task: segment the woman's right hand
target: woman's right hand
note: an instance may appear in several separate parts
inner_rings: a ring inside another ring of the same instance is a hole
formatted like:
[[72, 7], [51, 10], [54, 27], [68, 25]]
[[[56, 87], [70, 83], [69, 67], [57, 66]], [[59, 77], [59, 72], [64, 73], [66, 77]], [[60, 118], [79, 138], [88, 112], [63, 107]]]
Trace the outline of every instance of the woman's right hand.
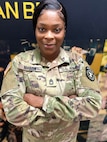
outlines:
[[104, 96], [102, 100], [102, 104], [101, 108], [103, 109], [107, 109], [107, 96]]

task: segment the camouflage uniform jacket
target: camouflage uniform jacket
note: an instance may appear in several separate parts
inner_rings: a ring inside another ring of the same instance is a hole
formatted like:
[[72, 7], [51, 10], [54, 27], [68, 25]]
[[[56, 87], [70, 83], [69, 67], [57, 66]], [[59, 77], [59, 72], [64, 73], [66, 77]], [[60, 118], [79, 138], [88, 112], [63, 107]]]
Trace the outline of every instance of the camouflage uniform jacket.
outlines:
[[[57, 58], [52, 62], [48, 62], [43, 58], [41, 58], [39, 48], [29, 51], [23, 52], [18, 55], [13, 59], [11, 68], [9, 68], [4, 78], [1, 91], [2, 95], [2, 101], [6, 115], [8, 121], [13, 124], [17, 126], [23, 126], [23, 142], [76, 142], [76, 138], [79, 126], [79, 120], [90, 119], [96, 116], [100, 108], [101, 104], [101, 96], [96, 79], [93, 73], [88, 65], [81, 57], [74, 53], [68, 53], [61, 48], [61, 51]], [[44, 101], [43, 105], [41, 109], [35, 108], [27, 104], [23, 99], [24, 93], [32, 93], [36, 95], [42, 96], [44, 97]], [[74, 94], [78, 97], [69, 98], [69, 96], [74, 95]]]

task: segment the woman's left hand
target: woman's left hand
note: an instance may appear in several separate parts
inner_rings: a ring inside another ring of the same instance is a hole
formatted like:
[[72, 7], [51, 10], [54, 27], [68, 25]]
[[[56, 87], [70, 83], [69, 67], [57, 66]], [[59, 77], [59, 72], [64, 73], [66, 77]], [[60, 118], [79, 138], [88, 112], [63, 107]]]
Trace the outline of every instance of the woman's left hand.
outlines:
[[[6, 117], [4, 111], [3, 110], [3, 106], [0, 100], [0, 119], [4, 120], [5, 121], [6, 121]], [[0, 122], [0, 126], [2, 126], [4, 123], [5, 122]]]
[[73, 95], [69, 96], [70, 99], [75, 98], [78, 96], [76, 95]]
[[30, 105], [37, 108], [41, 108], [43, 104], [44, 98], [39, 96], [35, 96], [34, 94], [27, 93], [23, 96], [25, 97], [23, 98], [25, 102], [26, 102]]

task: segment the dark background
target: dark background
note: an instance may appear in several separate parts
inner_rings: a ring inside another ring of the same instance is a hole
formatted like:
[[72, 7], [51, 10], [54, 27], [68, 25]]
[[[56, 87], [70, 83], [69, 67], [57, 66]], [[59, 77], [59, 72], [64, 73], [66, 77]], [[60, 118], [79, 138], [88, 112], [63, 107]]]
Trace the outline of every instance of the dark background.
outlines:
[[[66, 8], [68, 15], [68, 29], [66, 39], [81, 39], [100, 38], [107, 38], [107, 0], [60, 0], [64, 5]], [[21, 0], [17, 0], [18, 3], [19, 1], [20, 15], [21, 15], [19, 20], [15, 20], [12, 16], [10, 20], [3, 20], [1, 16], [0, 17], [0, 39], [12, 39], [29, 38], [29, 39], [33, 38], [32, 28], [32, 24], [31, 20], [24, 20], [22, 16], [22, 2]], [[0, 4], [3, 8], [5, 0], [2, 0], [1, 2], [0, 0]], [[15, 1], [13, 0], [8, 1], [11, 3]], [[26, 0], [29, 1], [31, 2], [30, 0]], [[32, 1], [32, 2], [36, 2], [34, 1]]]
[[[103, 40], [107, 38], [107, 0], [60, 0], [60, 2], [62, 2], [66, 9], [68, 14], [68, 24], [67, 33], [65, 39], [65, 44], [70, 44], [71, 46], [73, 45], [80, 46], [84, 48], [87, 48], [88, 43], [89, 45], [89, 40], [92, 39], [96, 40], [97, 39]], [[17, 0], [18, 3], [19, 1], [20, 19], [17, 20], [13, 17], [10, 18], [12, 19], [5, 19], [4, 21], [0, 15], [0, 40], [9, 40], [10, 44], [12, 44], [14, 40], [15, 41], [13, 49], [16, 48], [16, 44], [15, 43], [19, 42], [20, 39], [35, 40], [32, 27], [32, 20], [27, 20], [23, 19], [22, 8], [22, 0]], [[7, 0], [2, 0], [0, 3], [1, 6], [4, 7], [4, 2]], [[8, 0], [11, 4], [15, 1], [13, 0]], [[33, 2], [35, 3], [36, 1], [25, 0], [28, 1]]]

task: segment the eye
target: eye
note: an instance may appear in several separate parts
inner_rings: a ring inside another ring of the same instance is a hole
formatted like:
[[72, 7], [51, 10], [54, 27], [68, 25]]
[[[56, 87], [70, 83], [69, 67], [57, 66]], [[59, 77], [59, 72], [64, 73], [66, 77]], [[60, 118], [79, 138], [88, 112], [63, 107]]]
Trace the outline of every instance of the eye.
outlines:
[[61, 32], [61, 28], [58, 28], [54, 29], [54, 31], [56, 34]]
[[42, 27], [40, 27], [38, 28], [39, 32], [41, 32], [42, 33], [46, 31], [46, 29]]

